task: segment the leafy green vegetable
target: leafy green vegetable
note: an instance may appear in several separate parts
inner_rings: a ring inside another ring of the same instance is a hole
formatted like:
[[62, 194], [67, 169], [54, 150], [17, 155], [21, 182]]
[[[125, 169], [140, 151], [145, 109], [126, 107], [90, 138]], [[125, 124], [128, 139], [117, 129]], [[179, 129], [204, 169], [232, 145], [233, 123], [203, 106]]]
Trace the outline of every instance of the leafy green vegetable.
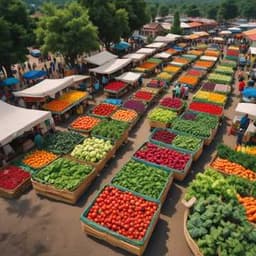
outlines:
[[169, 173], [163, 170], [132, 160], [122, 167], [122, 168], [116, 175], [113, 180], [112, 183], [147, 196], [151, 197], [158, 200], [169, 178]]
[[52, 185], [58, 189], [65, 189], [71, 191], [75, 190], [92, 170], [93, 170], [92, 166], [84, 165], [82, 165], [74, 161], [63, 158], [59, 158], [51, 164], [43, 169], [37, 173], [33, 175], [34, 179], [44, 183]]
[[75, 146], [84, 140], [84, 137], [81, 135], [75, 132], [59, 131], [58, 131], [53, 134], [50, 134], [45, 137], [44, 144], [44, 148], [45, 150], [50, 151], [57, 154], [66, 154], [72, 150]]
[[170, 123], [176, 118], [177, 114], [177, 113], [171, 110], [165, 109], [160, 107], [156, 107], [148, 114], [148, 118], [153, 121], [157, 121], [165, 123]]
[[202, 140], [198, 138], [190, 136], [184, 135], [177, 135], [174, 139], [171, 144], [179, 148], [186, 149], [191, 151], [195, 151], [198, 150], [202, 142]]

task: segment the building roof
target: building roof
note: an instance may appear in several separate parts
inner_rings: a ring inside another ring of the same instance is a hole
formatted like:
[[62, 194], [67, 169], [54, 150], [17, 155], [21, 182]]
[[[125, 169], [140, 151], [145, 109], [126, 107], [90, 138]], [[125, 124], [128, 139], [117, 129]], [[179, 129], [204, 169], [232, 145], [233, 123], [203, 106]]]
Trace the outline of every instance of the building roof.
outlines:
[[149, 23], [144, 25], [143, 28], [144, 29], [152, 29], [153, 30], [158, 28], [159, 26], [162, 27], [160, 23], [152, 22], [154, 23]]
[[202, 23], [197, 22], [193, 21], [195, 22], [191, 22], [187, 24], [192, 28], [201, 27], [202, 25]]

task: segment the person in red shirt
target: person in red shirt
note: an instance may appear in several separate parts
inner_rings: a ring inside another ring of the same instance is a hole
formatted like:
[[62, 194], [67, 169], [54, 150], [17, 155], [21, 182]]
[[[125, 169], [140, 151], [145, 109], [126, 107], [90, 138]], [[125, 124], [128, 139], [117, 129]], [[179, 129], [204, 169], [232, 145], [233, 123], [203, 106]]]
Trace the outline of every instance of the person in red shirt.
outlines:
[[240, 93], [242, 93], [242, 92], [244, 89], [246, 84], [245, 84], [244, 80], [243, 80], [239, 82], [238, 87], [240, 88], [238, 88]]

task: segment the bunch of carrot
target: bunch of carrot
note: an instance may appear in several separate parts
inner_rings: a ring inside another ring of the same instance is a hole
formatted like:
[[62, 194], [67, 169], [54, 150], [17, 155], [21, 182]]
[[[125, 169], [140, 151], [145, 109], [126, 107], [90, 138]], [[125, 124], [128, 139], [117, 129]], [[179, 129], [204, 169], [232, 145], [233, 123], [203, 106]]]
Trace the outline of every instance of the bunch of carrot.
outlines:
[[239, 203], [243, 205], [245, 209], [246, 213], [246, 216], [249, 221], [252, 222], [256, 223], [256, 198], [252, 197], [242, 197], [239, 195], [237, 195]]
[[218, 157], [218, 158], [214, 159], [216, 160], [210, 165], [214, 168], [221, 171], [222, 172], [231, 175], [235, 175], [252, 181], [256, 181], [256, 173], [246, 168], [239, 164], [230, 162], [229, 160], [223, 159]]
[[82, 130], [90, 130], [96, 126], [100, 121], [99, 119], [94, 117], [88, 116], [80, 116], [82, 117], [78, 117], [71, 125], [72, 128]]
[[115, 120], [126, 122], [131, 122], [136, 119], [138, 115], [136, 111], [132, 110], [124, 109], [120, 109], [118, 110], [113, 114], [111, 118]]
[[43, 150], [35, 150], [30, 154], [26, 156], [23, 160], [23, 163], [35, 169], [41, 168], [45, 166], [57, 158], [57, 155], [54, 154], [50, 152]]

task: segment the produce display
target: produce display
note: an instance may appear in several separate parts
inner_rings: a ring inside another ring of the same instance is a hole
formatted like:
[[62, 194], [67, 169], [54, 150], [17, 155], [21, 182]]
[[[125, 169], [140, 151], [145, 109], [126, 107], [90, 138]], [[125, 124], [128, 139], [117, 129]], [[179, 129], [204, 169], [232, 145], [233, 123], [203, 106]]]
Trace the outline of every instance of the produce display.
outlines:
[[158, 209], [158, 205], [154, 202], [148, 201], [140, 197], [136, 196], [129, 192], [125, 192], [118, 189], [112, 186], [107, 186], [97, 197], [86, 216], [89, 220], [102, 226], [123, 236], [133, 240], [142, 240], [145, 236], [154, 215]]
[[80, 116], [71, 123], [70, 127], [73, 129], [84, 131], [89, 131], [95, 127], [101, 120], [95, 117], [89, 116]]
[[174, 74], [178, 73], [181, 69], [180, 67], [172, 65], [168, 65], [162, 70], [165, 72]]
[[256, 172], [247, 169], [241, 165], [236, 163], [231, 162], [228, 160], [217, 157], [212, 163], [211, 166], [217, 170], [219, 170], [224, 173], [230, 175], [236, 175], [243, 178], [248, 179], [252, 181], [256, 181]]
[[196, 137], [205, 139], [210, 137], [212, 133], [212, 129], [208, 127], [206, 127], [200, 122], [195, 122], [191, 120], [187, 120], [177, 119], [173, 123], [171, 128], [176, 131], [184, 132], [192, 135]]
[[199, 56], [203, 54], [203, 51], [197, 50], [191, 50], [187, 52], [189, 54]]
[[156, 69], [157, 64], [155, 63], [149, 62], [145, 62], [135, 68], [135, 71], [141, 72], [145, 72], [153, 70], [155, 67]]
[[172, 144], [172, 142], [175, 138], [178, 135], [174, 133], [167, 129], [158, 129], [154, 131], [151, 137], [153, 139], [151, 140], [162, 142], [166, 144]]
[[209, 50], [209, 49], [205, 51], [204, 54], [204, 55], [209, 56], [217, 57], [221, 54], [220, 53], [219, 51], [211, 50]]
[[78, 91], [72, 90], [71, 91], [64, 93], [61, 97], [60, 95], [59, 100], [63, 100], [69, 102], [70, 105], [78, 101], [87, 96], [87, 93], [82, 91]]
[[201, 101], [210, 102], [218, 104], [223, 105], [226, 103], [227, 98], [228, 97], [222, 94], [212, 92], [208, 92], [200, 90], [194, 95], [194, 98], [197, 102], [197, 100]]
[[150, 143], [146, 143], [145, 145], [136, 152], [134, 156], [139, 159], [141, 159], [160, 166], [169, 168], [181, 171], [184, 171], [191, 158], [191, 155], [175, 151], [175, 150], [167, 148], [161, 147], [157, 145]]
[[90, 174], [93, 169], [92, 166], [83, 165], [71, 160], [63, 158], [60, 158], [55, 161], [35, 174], [33, 175], [33, 179], [42, 183], [51, 185], [58, 189], [62, 189], [66, 190], [73, 191], [82, 183], [86, 176]]
[[52, 152], [56, 154], [66, 154], [72, 150], [75, 146], [84, 140], [83, 136], [75, 132], [59, 131], [58, 131], [53, 134], [50, 134], [45, 137], [43, 146], [45, 150]]
[[134, 93], [132, 97], [136, 100], [149, 101], [150, 101], [154, 98], [154, 94], [146, 91], [138, 90], [138, 91]]
[[91, 134], [93, 135], [91, 136], [99, 137], [107, 139], [114, 141], [120, 139], [125, 132], [129, 126], [129, 124], [125, 122], [122, 122], [114, 120], [109, 120], [111, 121], [103, 121], [94, 128], [93, 129]]
[[149, 58], [148, 60], [147, 58], [147, 62], [159, 64], [162, 63], [162, 60], [157, 58]]
[[197, 85], [199, 81], [199, 77], [195, 76], [187, 75], [182, 75], [178, 80], [178, 82], [182, 84], [186, 84], [191, 86], [195, 86]]
[[244, 207], [238, 202], [237, 195], [239, 191], [234, 184], [230, 183], [229, 180], [222, 175], [212, 170], [208, 169], [203, 173], [197, 174], [196, 179], [190, 184], [185, 197], [187, 200], [194, 196], [198, 199], [191, 209], [186, 225], [188, 231], [190, 235], [195, 241], [199, 247], [200, 251], [203, 255], [211, 256], [222, 255], [227, 256], [232, 255], [255, 255], [256, 251], [255, 243], [256, 241], [256, 232], [255, 228], [246, 218], [246, 213]]
[[167, 72], [160, 72], [162, 73], [158, 74], [156, 78], [159, 79], [161, 79], [167, 81], [171, 81], [173, 77], [173, 74], [171, 74]]
[[71, 153], [71, 156], [75, 157], [76, 159], [83, 160], [89, 163], [96, 163], [103, 159], [106, 155], [113, 147], [113, 146], [109, 140], [105, 140], [92, 137], [93, 138], [88, 138], [84, 140], [83, 144], [79, 145], [77, 145]]
[[131, 159], [128, 163], [123, 166], [121, 170], [117, 173], [112, 181], [112, 184], [117, 185], [130, 190], [155, 199], [159, 199], [170, 177], [169, 173], [161, 169], [154, 167], [132, 160]]
[[207, 82], [203, 84], [201, 88], [203, 91], [208, 91], [213, 92], [215, 88], [216, 84], [211, 82]]
[[175, 62], [185, 64], [189, 64], [190, 60], [189, 60], [185, 58], [180, 57], [176, 57], [172, 60]]
[[113, 112], [118, 108], [116, 105], [106, 103], [102, 103], [98, 105], [93, 108], [92, 113], [94, 115], [102, 117], [110, 117]]
[[256, 156], [256, 147], [254, 146], [248, 146], [242, 145], [238, 145], [236, 149], [237, 152], [246, 153], [244, 154], [252, 155]]
[[189, 54], [184, 54], [180, 56], [183, 58], [185, 58], [191, 61], [193, 61], [198, 58], [198, 56]]
[[220, 144], [217, 148], [217, 152], [219, 157], [241, 165], [248, 169], [252, 170], [252, 171], [256, 172], [256, 159], [254, 156], [242, 153], [243, 152], [237, 152], [229, 147], [223, 144]]
[[174, 55], [178, 53], [178, 51], [172, 48], [168, 48], [170, 49], [166, 50], [166, 52], [171, 54]]
[[205, 69], [207, 69], [211, 68], [214, 64], [214, 62], [209, 61], [205, 61], [199, 60], [194, 63], [194, 67]]
[[146, 110], [146, 106], [143, 102], [138, 100], [129, 99], [123, 103], [123, 107], [125, 107], [125, 108], [134, 110], [138, 113], [141, 114], [145, 112]]
[[166, 84], [166, 82], [164, 81], [159, 80], [161, 79], [152, 79], [147, 85], [147, 87], [152, 88], [161, 88], [165, 86]]
[[126, 87], [126, 84], [124, 82], [118, 81], [114, 81], [109, 83], [104, 87], [104, 89], [105, 91], [118, 92]]
[[148, 115], [148, 119], [152, 121], [156, 121], [168, 124], [170, 123], [176, 118], [177, 114], [178, 113], [171, 111], [173, 110], [164, 109], [160, 107], [155, 107]]
[[229, 94], [231, 90], [231, 87], [229, 85], [221, 84], [216, 84], [211, 82], [207, 82], [202, 85], [201, 90], [206, 91], [220, 93], [225, 94]]
[[190, 151], [197, 151], [200, 147], [202, 143], [202, 140], [198, 138], [185, 135], [177, 135], [172, 142], [172, 145], [178, 148], [184, 149]]
[[217, 73], [212, 73], [208, 76], [208, 80], [215, 83], [226, 84], [231, 84], [233, 79], [232, 76], [219, 74]]
[[242, 197], [239, 195], [238, 194], [238, 199], [239, 203], [241, 203], [245, 209], [246, 213], [246, 218], [247, 216], [248, 221], [256, 223], [256, 198], [252, 197]]
[[148, 92], [152, 94], [157, 95], [160, 91], [160, 89], [158, 88], [147, 87], [143, 87], [139, 89], [141, 90], [139, 91], [143, 91]]
[[18, 167], [14, 166], [7, 166], [0, 170], [0, 189], [2, 188], [6, 190], [14, 190], [26, 180], [30, 177], [30, 174], [22, 169]]
[[184, 102], [181, 99], [177, 98], [168, 97], [164, 97], [160, 102], [159, 105], [163, 107], [168, 108], [175, 111], [175, 110], [179, 110], [184, 106]]
[[37, 169], [41, 168], [47, 165], [53, 161], [57, 158], [57, 155], [54, 154], [50, 152], [43, 150], [36, 150], [26, 155], [22, 161], [24, 164], [32, 168]]
[[233, 67], [231, 68], [236, 68], [237, 64], [237, 62], [235, 61], [223, 60], [221, 63], [222, 66]]
[[233, 75], [234, 72], [232, 67], [222, 66], [223, 65], [218, 65], [214, 71], [216, 72], [214, 73], [218, 73], [226, 75]]
[[48, 103], [44, 104], [43, 108], [50, 111], [57, 112], [61, 112], [66, 109], [66, 108], [70, 106], [70, 103], [69, 102], [65, 100], [64, 100], [57, 99], [53, 100]]
[[187, 71], [186, 74], [186, 75], [191, 76], [203, 77], [202, 76], [206, 73], [204, 71], [195, 69], [191, 69]]
[[113, 119], [118, 121], [129, 122], [133, 122], [138, 116], [137, 112], [133, 110], [127, 109], [119, 109], [110, 117]]
[[222, 115], [223, 111], [223, 108], [219, 106], [212, 104], [200, 102], [192, 102], [189, 106], [189, 110], [202, 112], [207, 113], [212, 115], [216, 115], [218, 116]]

